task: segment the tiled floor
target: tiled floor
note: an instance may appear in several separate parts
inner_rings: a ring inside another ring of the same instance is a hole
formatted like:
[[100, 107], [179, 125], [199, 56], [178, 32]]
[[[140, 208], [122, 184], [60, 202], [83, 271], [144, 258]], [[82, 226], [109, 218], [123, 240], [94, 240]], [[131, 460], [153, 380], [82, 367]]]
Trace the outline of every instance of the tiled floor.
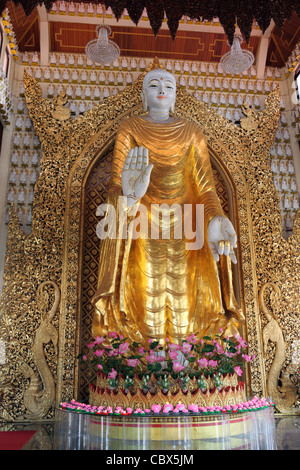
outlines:
[[[26, 444], [24, 450], [55, 450], [54, 437], [54, 423], [42, 423], [34, 424], [36, 423], [20, 424], [6, 423], [1, 425], [0, 426], [0, 430], [10, 431], [17, 430], [35, 430], [37, 431], [33, 438]], [[300, 416], [289, 416], [275, 415], [275, 419], [277, 440], [277, 446], [278, 450], [300, 450]]]

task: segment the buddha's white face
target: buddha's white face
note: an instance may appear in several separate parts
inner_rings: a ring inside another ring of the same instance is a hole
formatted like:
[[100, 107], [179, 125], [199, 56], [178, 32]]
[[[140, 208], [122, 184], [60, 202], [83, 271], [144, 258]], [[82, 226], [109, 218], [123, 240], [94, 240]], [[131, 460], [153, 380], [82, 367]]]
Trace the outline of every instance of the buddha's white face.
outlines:
[[171, 80], [170, 74], [166, 74], [163, 70], [161, 73], [150, 76], [148, 81], [144, 85], [143, 89], [149, 110], [154, 109], [168, 110], [171, 109], [175, 102], [176, 94], [176, 87], [175, 82]]

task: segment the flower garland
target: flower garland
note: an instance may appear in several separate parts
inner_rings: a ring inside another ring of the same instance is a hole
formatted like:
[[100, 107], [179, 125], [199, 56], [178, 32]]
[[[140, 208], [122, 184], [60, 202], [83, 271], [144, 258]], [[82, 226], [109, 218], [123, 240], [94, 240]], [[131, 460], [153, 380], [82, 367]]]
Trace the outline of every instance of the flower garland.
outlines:
[[201, 416], [210, 415], [216, 415], [232, 413], [240, 413], [256, 411], [276, 406], [273, 402], [269, 402], [264, 398], [259, 398], [255, 396], [250, 400], [232, 405], [228, 405], [224, 407], [216, 406], [208, 407], [202, 407], [195, 404], [191, 404], [187, 407], [183, 404], [178, 404], [174, 407], [172, 404], [158, 405], [152, 405], [151, 409], [144, 409], [138, 408], [134, 410], [130, 408], [123, 409], [117, 406], [114, 410], [112, 407], [94, 406], [78, 402], [73, 399], [70, 403], [66, 402], [61, 402], [58, 409], [78, 413], [84, 413], [93, 415], [104, 416], [164, 416], [197, 415]]

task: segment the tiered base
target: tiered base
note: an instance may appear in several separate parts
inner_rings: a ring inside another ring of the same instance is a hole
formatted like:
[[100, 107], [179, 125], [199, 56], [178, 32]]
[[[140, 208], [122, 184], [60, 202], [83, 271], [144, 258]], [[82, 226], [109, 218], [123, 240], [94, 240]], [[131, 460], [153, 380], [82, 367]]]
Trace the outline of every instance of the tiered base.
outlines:
[[[267, 407], [259, 410], [241, 413], [228, 413], [219, 415], [203, 416], [196, 415], [162, 416], [131, 416], [96, 415], [80, 412], [58, 409], [56, 417], [55, 449], [93, 450], [91, 449], [114, 450], [226, 450], [235, 449], [258, 450], [276, 450], [276, 439], [273, 407]], [[60, 439], [63, 434], [64, 438]]]
[[[187, 407], [192, 404], [202, 407], [225, 407], [246, 401], [245, 388], [244, 382], [239, 382], [236, 374], [227, 374], [222, 377], [222, 387], [216, 388], [211, 378], [205, 379], [206, 389], [204, 392], [199, 389], [195, 378], [189, 382], [187, 391], [182, 391], [178, 386], [173, 388], [167, 392], [164, 392], [157, 387], [157, 391], [153, 394], [149, 392], [145, 393], [142, 390], [142, 384], [138, 377], [135, 378], [135, 387], [132, 391], [124, 392], [123, 382], [121, 382], [118, 390], [109, 390], [107, 378], [102, 374], [98, 374], [96, 385], [90, 384], [90, 394], [89, 403], [94, 406], [110, 407], [114, 409], [118, 407], [122, 408], [143, 409], [147, 408], [151, 409], [152, 405], [159, 405], [163, 406], [167, 403], [171, 404], [175, 407], [178, 404], [183, 404]], [[152, 383], [155, 383], [155, 377], [151, 377]]]

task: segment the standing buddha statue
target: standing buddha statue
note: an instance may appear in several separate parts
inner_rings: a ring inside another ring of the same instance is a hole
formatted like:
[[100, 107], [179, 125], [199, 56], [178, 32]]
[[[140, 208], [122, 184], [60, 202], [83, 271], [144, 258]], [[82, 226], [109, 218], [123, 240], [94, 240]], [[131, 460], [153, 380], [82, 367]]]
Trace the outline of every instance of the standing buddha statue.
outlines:
[[[145, 115], [131, 117], [123, 122], [116, 137], [109, 189], [106, 207], [114, 207], [117, 214], [117, 233], [127, 233], [125, 237], [103, 236], [104, 218], [98, 225], [97, 233], [101, 241], [97, 290], [92, 300], [95, 307], [92, 329], [93, 337], [106, 335], [109, 331], [117, 331], [126, 338], [145, 344], [151, 338], [164, 342], [165, 337], [178, 344], [192, 332], [198, 338], [219, 332], [221, 327], [225, 334], [230, 336], [236, 333], [243, 319], [243, 314], [235, 298], [232, 283], [232, 264], [237, 262], [235, 252], [237, 237], [233, 225], [225, 216], [216, 193], [208, 149], [204, 135], [199, 125], [174, 115], [176, 95], [176, 81], [172, 74], [160, 68], [148, 72], [144, 78], [142, 96]], [[191, 220], [192, 232], [197, 240], [199, 230], [203, 232], [203, 243], [197, 249], [190, 242], [191, 238], [184, 233], [181, 238], [174, 235], [177, 228], [182, 228], [187, 217]], [[162, 236], [164, 226], [159, 211], [163, 204], [165, 208], [175, 206], [183, 210], [168, 219], [171, 225], [169, 237]], [[140, 227], [156, 227], [156, 238], [147, 228], [136, 236], [141, 218], [137, 215], [143, 213], [147, 224], [140, 223]], [[204, 207], [201, 223], [197, 218], [197, 207]], [[184, 212], [187, 206], [190, 212]]]

